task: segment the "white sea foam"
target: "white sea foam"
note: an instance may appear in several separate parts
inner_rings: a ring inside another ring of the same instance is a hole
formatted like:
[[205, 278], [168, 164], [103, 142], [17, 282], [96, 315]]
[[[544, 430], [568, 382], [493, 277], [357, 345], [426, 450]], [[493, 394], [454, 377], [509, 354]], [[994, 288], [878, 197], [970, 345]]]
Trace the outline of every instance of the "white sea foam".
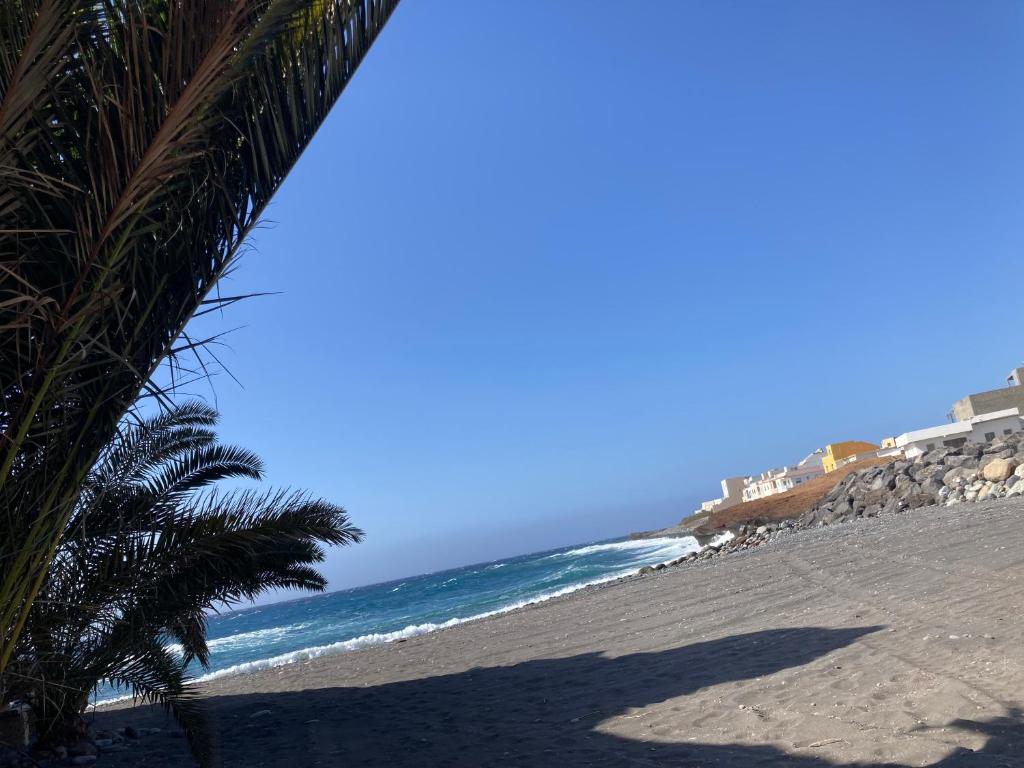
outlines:
[[735, 538], [735, 534], [731, 531], [727, 530], [726, 531], [712, 539], [708, 545], [719, 546]]
[[507, 613], [534, 604], [539, 603], [589, 587], [612, 581], [634, 573], [635, 569], [629, 569], [588, 582], [569, 586], [511, 604], [498, 609], [462, 618], [455, 618], [439, 623], [427, 623], [409, 626], [397, 631], [386, 633], [372, 633], [331, 644], [306, 648], [272, 657], [239, 664], [201, 676], [195, 681], [204, 682], [231, 675], [249, 673], [306, 661], [325, 656], [331, 656], [368, 647], [410, 638], [453, 627], [464, 623]]
[[[414, 637], [449, 628], [468, 622], [506, 613], [534, 604], [543, 602], [593, 586], [613, 581], [636, 573], [642, 563], [635, 562], [624, 568], [592, 580], [569, 585], [506, 605], [500, 608], [466, 617], [455, 618], [442, 622], [411, 625], [397, 631], [382, 633], [371, 633], [329, 644], [309, 647], [275, 656], [237, 664], [196, 678], [196, 682], [204, 682], [228, 676], [270, 669]], [[694, 537], [672, 538], [663, 538], [590, 545], [551, 556], [585, 555], [603, 551], [624, 550], [638, 550], [644, 564], [655, 564], [672, 560], [701, 548]], [[289, 630], [307, 626], [303, 624], [254, 631], [211, 641], [211, 648], [217, 642], [244, 639], [248, 640], [282, 635]], [[727, 532], [714, 539], [712, 543], [719, 544], [733, 538], [733, 534]], [[102, 704], [130, 699], [132, 696], [119, 696], [96, 702]], [[454, 577], [443, 584], [455, 581]]]
[[630, 540], [615, 542], [589, 545], [564, 552], [550, 555], [551, 558], [577, 557], [601, 552], [639, 550], [657, 550], [663, 548], [679, 549], [688, 547], [692, 550], [697, 548], [697, 540], [692, 537], [681, 537], [677, 538], [664, 537], [660, 538]]
[[309, 626], [308, 622], [268, 628], [222, 637], [209, 641], [208, 645], [211, 650], [256, 645], [282, 638], [293, 632], [301, 630]]
[[[540, 603], [590, 587], [613, 581], [636, 573], [637, 569], [631, 567], [593, 580], [567, 586], [510, 604], [501, 608], [462, 618], [455, 618], [439, 623], [427, 623], [409, 626], [397, 631], [386, 633], [372, 633], [335, 643], [307, 648], [273, 657], [243, 663], [212, 672], [196, 679], [203, 682], [230, 675], [247, 673], [273, 668], [326, 656], [330, 656], [364, 648], [419, 636], [465, 623], [511, 612], [529, 605]], [[651, 541], [662, 542], [669, 541], [677, 543], [689, 541], [689, 551], [696, 551], [698, 547], [695, 539], [688, 537], [684, 539], [656, 539]]]
[[[212, 651], [230, 649], [235, 650], [258, 645], [283, 638], [290, 633], [308, 627], [309, 623], [299, 623], [284, 626], [274, 627], [226, 636], [208, 641], [208, 648]], [[173, 643], [165, 646], [166, 650], [175, 655], [181, 655], [183, 651], [182, 644]]]

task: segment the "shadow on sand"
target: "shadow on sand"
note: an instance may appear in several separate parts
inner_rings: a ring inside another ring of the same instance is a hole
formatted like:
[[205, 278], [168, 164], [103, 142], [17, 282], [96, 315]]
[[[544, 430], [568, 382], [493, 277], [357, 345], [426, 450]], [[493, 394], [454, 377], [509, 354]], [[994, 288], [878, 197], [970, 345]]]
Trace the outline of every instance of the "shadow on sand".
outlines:
[[[553, 766], [571, 768], [578, 766], [792, 766], [796, 768], [834, 768], [837, 764], [817, 758], [791, 755], [769, 746], [719, 745], [635, 741], [600, 732], [596, 726], [611, 717], [722, 683], [750, 679], [809, 663], [882, 628], [861, 627], [844, 629], [810, 628], [778, 629], [728, 637], [669, 650], [608, 658], [596, 653], [528, 661], [505, 667], [478, 668], [455, 674], [421, 678], [364, 688], [320, 688], [299, 692], [214, 696], [208, 700], [217, 723], [220, 762], [226, 767], [255, 766], [298, 768], [305, 766], [467, 766]], [[1024, 731], [1016, 712], [992, 722], [957, 721], [949, 726], [985, 733], [989, 738], [984, 750], [958, 751], [934, 766], [940, 768], [1023, 765]], [[182, 740], [163, 734], [133, 751], [102, 757], [103, 766], [143, 766], [182, 765], [186, 760]], [[154, 710], [119, 711], [98, 714], [98, 727], [160, 724]], [[251, 714], [269, 708], [272, 714], [253, 720]]]

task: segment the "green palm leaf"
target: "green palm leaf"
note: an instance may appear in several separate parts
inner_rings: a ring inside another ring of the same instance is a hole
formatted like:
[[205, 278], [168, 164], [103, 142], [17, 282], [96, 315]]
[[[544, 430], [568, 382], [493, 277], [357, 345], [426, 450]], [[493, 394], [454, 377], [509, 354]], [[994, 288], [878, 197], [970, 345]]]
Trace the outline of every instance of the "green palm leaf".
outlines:
[[[327, 580], [312, 566], [324, 560], [325, 546], [353, 544], [363, 537], [342, 508], [299, 492], [238, 490], [222, 494], [209, 485], [219, 479], [235, 477], [259, 478], [262, 466], [258, 458], [243, 449], [220, 445], [205, 432], [198, 449], [191, 438], [173, 438], [216, 421], [216, 413], [186, 403], [168, 413], [123, 427], [93, 470], [27, 618], [7, 684], [12, 692], [31, 694], [44, 740], [53, 741], [72, 731], [91, 690], [103, 679], [124, 686], [140, 699], [162, 703], [181, 724], [202, 763], [210, 759], [210, 745], [198, 695], [188, 683], [187, 667], [194, 661], [205, 667], [209, 664], [206, 618], [209, 612], [250, 600], [275, 589], [324, 590]], [[174, 654], [167, 647], [172, 641], [180, 647]]]
[[[0, 4], [0, 688], [34, 601], [82, 494], [96, 493], [86, 479], [138, 394], [163, 362], [174, 362], [173, 343], [227, 270], [270, 199], [352, 77], [398, 0], [14, 0]], [[204, 439], [200, 427], [193, 425], [192, 448]], [[75, 518], [75, 530], [85, 530], [84, 520]]]

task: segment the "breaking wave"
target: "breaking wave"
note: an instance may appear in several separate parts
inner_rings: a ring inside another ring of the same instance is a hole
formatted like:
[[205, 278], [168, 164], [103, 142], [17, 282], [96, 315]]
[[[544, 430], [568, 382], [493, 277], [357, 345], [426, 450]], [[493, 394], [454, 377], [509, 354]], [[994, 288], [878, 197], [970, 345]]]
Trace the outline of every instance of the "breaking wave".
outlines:
[[577, 557], [606, 552], [639, 552], [666, 548], [675, 549], [687, 549], [687, 551], [695, 551], [698, 547], [696, 538], [690, 537], [673, 538], [664, 537], [662, 538], [629, 540], [616, 542], [593, 544], [550, 555], [551, 558], [558, 558]]
[[[483, 567], [474, 566], [411, 578], [397, 584], [375, 585], [229, 614], [211, 621], [211, 671], [191, 670], [201, 682], [232, 675], [256, 672], [421, 636], [468, 622], [502, 614], [635, 574], [642, 567], [665, 563], [700, 549], [694, 537], [603, 542], [499, 561]], [[98, 691], [97, 703], [107, 703], [126, 698], [122, 691], [106, 688]], [[180, 654], [181, 646], [169, 645], [167, 649]], [[715, 544], [728, 539], [729, 535], [718, 537]], [[216, 638], [218, 628], [226, 634]]]

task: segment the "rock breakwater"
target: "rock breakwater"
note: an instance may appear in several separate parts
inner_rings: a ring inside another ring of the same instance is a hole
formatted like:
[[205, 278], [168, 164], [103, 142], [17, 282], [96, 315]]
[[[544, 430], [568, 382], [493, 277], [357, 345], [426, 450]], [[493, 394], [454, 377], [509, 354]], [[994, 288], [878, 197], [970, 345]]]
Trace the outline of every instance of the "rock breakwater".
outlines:
[[[891, 515], [918, 508], [941, 505], [947, 506], [1003, 498], [1024, 497], [1024, 433], [1016, 433], [985, 444], [967, 442], [959, 446], [943, 446], [914, 459], [901, 459], [851, 472], [814, 506], [794, 519], [762, 524], [744, 524], [732, 529], [733, 538], [718, 544], [713, 544], [665, 564], [641, 569], [640, 576], [670, 567], [710, 560], [729, 553], [759, 547], [797, 530], [835, 525], [862, 519]], [[721, 530], [707, 533], [722, 534]]]
[[896, 513], [909, 509], [934, 505], [948, 505], [1008, 497], [1024, 496], [1024, 434], [1019, 433], [985, 444], [969, 442], [957, 447], [941, 447], [913, 460], [898, 460], [890, 464], [852, 473], [841, 482], [816, 506], [798, 518], [798, 526], [826, 525]]

